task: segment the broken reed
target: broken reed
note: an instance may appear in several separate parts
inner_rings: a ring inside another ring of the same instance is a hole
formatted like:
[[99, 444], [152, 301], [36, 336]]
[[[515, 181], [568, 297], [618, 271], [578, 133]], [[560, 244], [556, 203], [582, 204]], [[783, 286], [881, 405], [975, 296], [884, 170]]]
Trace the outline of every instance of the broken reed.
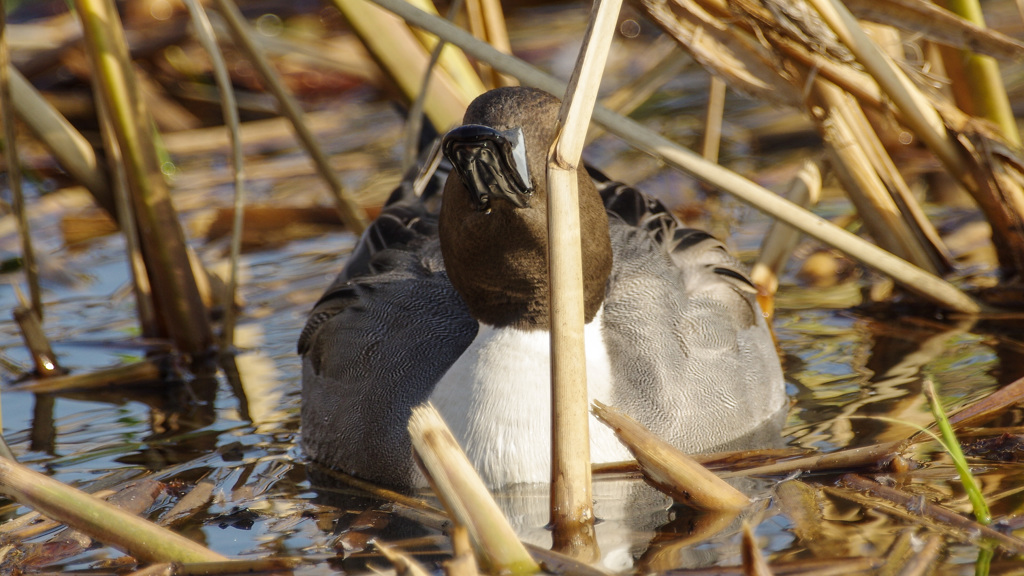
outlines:
[[443, 504], [453, 522], [466, 528], [479, 562], [488, 572], [515, 575], [535, 574], [539, 568], [521, 542], [439, 413], [431, 404], [427, 403], [413, 408], [408, 425], [408, 429], [419, 466], [434, 492]]

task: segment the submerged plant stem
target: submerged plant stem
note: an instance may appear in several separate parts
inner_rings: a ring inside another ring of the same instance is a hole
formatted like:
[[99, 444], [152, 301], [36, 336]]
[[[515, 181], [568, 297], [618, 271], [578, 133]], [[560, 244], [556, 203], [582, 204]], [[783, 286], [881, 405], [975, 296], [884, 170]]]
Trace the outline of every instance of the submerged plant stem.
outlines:
[[[900, 517], [921, 523], [935, 522], [949, 527], [955, 530], [967, 541], [989, 541], [1014, 554], [1024, 554], [1024, 541], [1016, 536], [1003, 533], [981, 524], [945, 507], [926, 501], [922, 504], [918, 497], [905, 491], [885, 486], [875, 481], [856, 474], [845, 474], [840, 479], [841, 487], [823, 486], [826, 492], [868, 507], [880, 509], [888, 512], [897, 511]], [[858, 492], [865, 492], [875, 498], [866, 498]]]
[[979, 485], [971, 472], [958, 440], [935, 393], [934, 382], [929, 378], [924, 381], [924, 391], [936, 420], [937, 425], [942, 435], [944, 446], [952, 459], [959, 475], [965, 491], [972, 505], [977, 521], [984, 525], [990, 525], [992, 520], [990, 512]]

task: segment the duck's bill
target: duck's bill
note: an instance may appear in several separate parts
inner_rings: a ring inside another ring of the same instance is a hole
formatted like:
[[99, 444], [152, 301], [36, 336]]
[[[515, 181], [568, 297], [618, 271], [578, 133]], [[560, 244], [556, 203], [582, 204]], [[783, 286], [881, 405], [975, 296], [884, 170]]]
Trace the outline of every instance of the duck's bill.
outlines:
[[451, 162], [466, 186], [474, 195], [480, 210], [489, 210], [491, 199], [504, 198], [517, 207], [524, 208], [529, 206], [529, 200], [533, 190], [528, 169], [522, 131], [519, 127], [512, 130], [500, 131], [483, 125], [464, 125], [449, 131], [443, 138], [442, 143], [444, 154]]

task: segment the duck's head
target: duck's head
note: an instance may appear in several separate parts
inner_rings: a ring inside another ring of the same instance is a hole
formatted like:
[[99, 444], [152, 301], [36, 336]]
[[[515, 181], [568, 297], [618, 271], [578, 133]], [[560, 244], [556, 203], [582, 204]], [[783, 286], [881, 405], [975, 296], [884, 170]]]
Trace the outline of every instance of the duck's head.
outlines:
[[[439, 224], [441, 246], [448, 276], [477, 320], [497, 327], [510, 326], [526, 330], [548, 329], [547, 230], [547, 155], [556, 134], [560, 100], [545, 92], [523, 86], [496, 89], [479, 96], [467, 109], [463, 125], [445, 135], [442, 148], [454, 167], [446, 182]], [[603, 301], [612, 259], [606, 211], [592, 180], [581, 165], [578, 171], [586, 322], [593, 318]]]

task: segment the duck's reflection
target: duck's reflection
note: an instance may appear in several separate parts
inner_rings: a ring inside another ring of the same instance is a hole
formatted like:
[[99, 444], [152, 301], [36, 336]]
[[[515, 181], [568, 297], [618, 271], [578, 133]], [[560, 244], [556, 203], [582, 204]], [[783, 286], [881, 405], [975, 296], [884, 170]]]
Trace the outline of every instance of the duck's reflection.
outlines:
[[[738, 534], [742, 517], [760, 513], [764, 506], [756, 503], [743, 513], [701, 513], [673, 504], [671, 499], [646, 484], [635, 475], [596, 476], [593, 487], [597, 523], [595, 529], [600, 555], [599, 566], [610, 571], [620, 571], [640, 567], [651, 571], [708, 566], [720, 562], [722, 555], [737, 552], [734, 546], [699, 546], [708, 540], [725, 541]], [[351, 543], [365, 543], [374, 538], [390, 541], [407, 541], [446, 531], [448, 525], [444, 519], [407, 511], [404, 507], [373, 499], [364, 492], [346, 485], [330, 474], [312, 466], [308, 468], [313, 487], [317, 490], [316, 502], [346, 511], [330, 529], [338, 536], [336, 550], [345, 558], [345, 569], [352, 570], [362, 565], [363, 559], [356, 555], [362, 548], [352, 548]], [[552, 535], [548, 525], [550, 518], [550, 492], [547, 483], [515, 484], [492, 492], [498, 505], [523, 542], [546, 549], [552, 545]], [[739, 478], [729, 482], [757, 501], [764, 501], [772, 487], [769, 482]], [[385, 517], [375, 511], [372, 515], [377, 519], [372, 527], [362, 520], [367, 510], [392, 512]]]

